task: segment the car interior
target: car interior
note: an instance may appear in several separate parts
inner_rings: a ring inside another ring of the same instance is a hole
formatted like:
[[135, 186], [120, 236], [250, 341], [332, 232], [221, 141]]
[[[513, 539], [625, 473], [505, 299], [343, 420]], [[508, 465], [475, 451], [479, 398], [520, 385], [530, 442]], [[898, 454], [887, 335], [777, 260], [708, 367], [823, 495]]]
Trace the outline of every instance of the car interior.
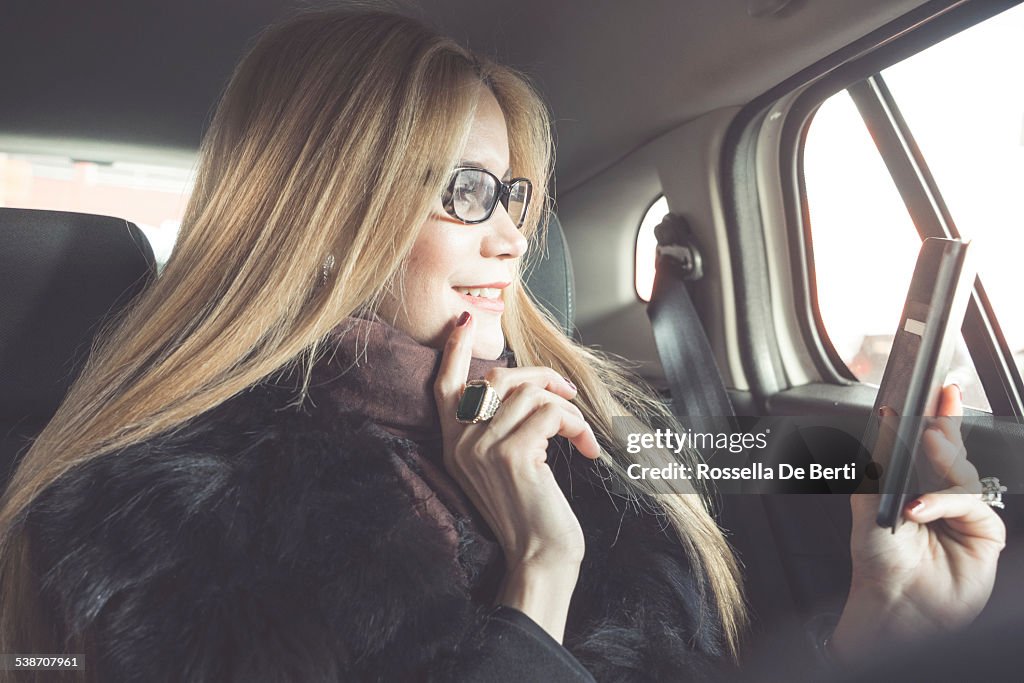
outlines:
[[[388, 4], [529, 75], [550, 108], [557, 147], [546, 249], [534, 254], [526, 272], [529, 290], [578, 341], [618, 356], [683, 415], [713, 420], [816, 415], [868, 419], [920, 243], [923, 238], [969, 236], [983, 251], [952, 373], [965, 398], [968, 453], [1000, 453], [976, 462], [980, 473], [997, 475], [1008, 489], [1003, 516], [1010, 538], [984, 620], [1021, 608], [1017, 582], [1024, 578], [1024, 507], [1014, 502], [1024, 487], [1024, 325], [1018, 255], [1024, 246], [1024, 73], [1024, 6], [1010, 0], [655, 0], [648, 3], [410, 0]], [[5, 484], [29, 440], [45, 425], [88, 353], [90, 339], [154, 277], [172, 251], [203, 130], [235, 64], [262, 28], [297, 8], [285, 0], [166, 3], [114, 0], [90, 3], [13, 0], [0, 9], [0, 56], [7, 82], [0, 103], [0, 468]], [[850, 578], [849, 493], [788, 494], [782, 489], [771, 495], [717, 495], [716, 512], [744, 566], [755, 633], [841, 610]], [[846, 448], [828, 435], [812, 449]]]

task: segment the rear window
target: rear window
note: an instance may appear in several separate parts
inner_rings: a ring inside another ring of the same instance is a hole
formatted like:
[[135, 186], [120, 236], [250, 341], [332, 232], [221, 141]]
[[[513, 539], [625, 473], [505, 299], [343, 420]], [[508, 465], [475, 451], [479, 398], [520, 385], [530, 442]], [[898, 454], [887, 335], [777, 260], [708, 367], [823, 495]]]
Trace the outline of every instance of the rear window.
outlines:
[[175, 166], [129, 162], [100, 163], [58, 156], [23, 154], [0, 151], [0, 207], [58, 210], [115, 216], [137, 224], [150, 241], [160, 270], [170, 256], [193, 183], [194, 175], [192, 169]]
[[638, 232], [635, 248], [635, 279], [634, 284], [637, 295], [643, 302], [650, 302], [656, 268], [657, 246], [657, 239], [654, 233], [655, 228], [669, 212], [667, 198], [659, 196], [648, 209], [642, 218]]

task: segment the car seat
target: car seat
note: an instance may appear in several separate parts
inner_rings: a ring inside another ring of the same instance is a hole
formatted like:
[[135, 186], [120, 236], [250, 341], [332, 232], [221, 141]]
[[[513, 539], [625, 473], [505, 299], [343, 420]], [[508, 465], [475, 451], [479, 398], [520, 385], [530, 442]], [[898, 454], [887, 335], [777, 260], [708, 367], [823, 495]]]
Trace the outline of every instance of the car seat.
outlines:
[[87, 356], [94, 336], [102, 321], [128, 303], [156, 274], [155, 258], [148, 241], [137, 226], [119, 218], [58, 211], [0, 208], [0, 478], [0, 484], [5, 486], [20, 455], [55, 412]]

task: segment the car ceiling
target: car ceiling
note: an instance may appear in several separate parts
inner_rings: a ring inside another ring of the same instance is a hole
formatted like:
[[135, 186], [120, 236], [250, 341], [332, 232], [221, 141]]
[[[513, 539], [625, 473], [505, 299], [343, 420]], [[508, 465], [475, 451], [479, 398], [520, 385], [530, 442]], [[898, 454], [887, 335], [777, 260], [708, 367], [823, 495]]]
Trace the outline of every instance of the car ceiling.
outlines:
[[[397, 3], [361, 3], [403, 8], [474, 48], [525, 71], [534, 79], [552, 110], [556, 128], [558, 192], [567, 192], [641, 145], [707, 111], [746, 102], [797, 71], [920, 4], [921, 0], [653, 0], [640, 3], [605, 0], [419, 0]], [[0, 10], [0, 58], [6, 82], [0, 104], [0, 135], [43, 139], [61, 137], [194, 151], [217, 96], [246, 47], [261, 28], [297, 7], [345, 4], [287, 0], [68, 1], [8, 0]]]

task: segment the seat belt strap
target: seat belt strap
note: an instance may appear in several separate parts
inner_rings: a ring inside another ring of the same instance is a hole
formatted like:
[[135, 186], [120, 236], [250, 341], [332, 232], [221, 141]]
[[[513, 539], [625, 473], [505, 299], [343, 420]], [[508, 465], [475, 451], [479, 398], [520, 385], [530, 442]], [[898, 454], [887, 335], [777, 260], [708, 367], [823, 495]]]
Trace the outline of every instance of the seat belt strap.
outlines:
[[692, 236], [692, 231], [684, 218], [669, 213], [654, 230], [659, 244], [653, 291], [647, 309], [660, 359], [669, 385], [674, 413], [688, 427], [705, 431], [732, 433], [737, 430], [732, 408], [711, 347], [687, 288], [687, 283], [703, 276], [701, 257]]

